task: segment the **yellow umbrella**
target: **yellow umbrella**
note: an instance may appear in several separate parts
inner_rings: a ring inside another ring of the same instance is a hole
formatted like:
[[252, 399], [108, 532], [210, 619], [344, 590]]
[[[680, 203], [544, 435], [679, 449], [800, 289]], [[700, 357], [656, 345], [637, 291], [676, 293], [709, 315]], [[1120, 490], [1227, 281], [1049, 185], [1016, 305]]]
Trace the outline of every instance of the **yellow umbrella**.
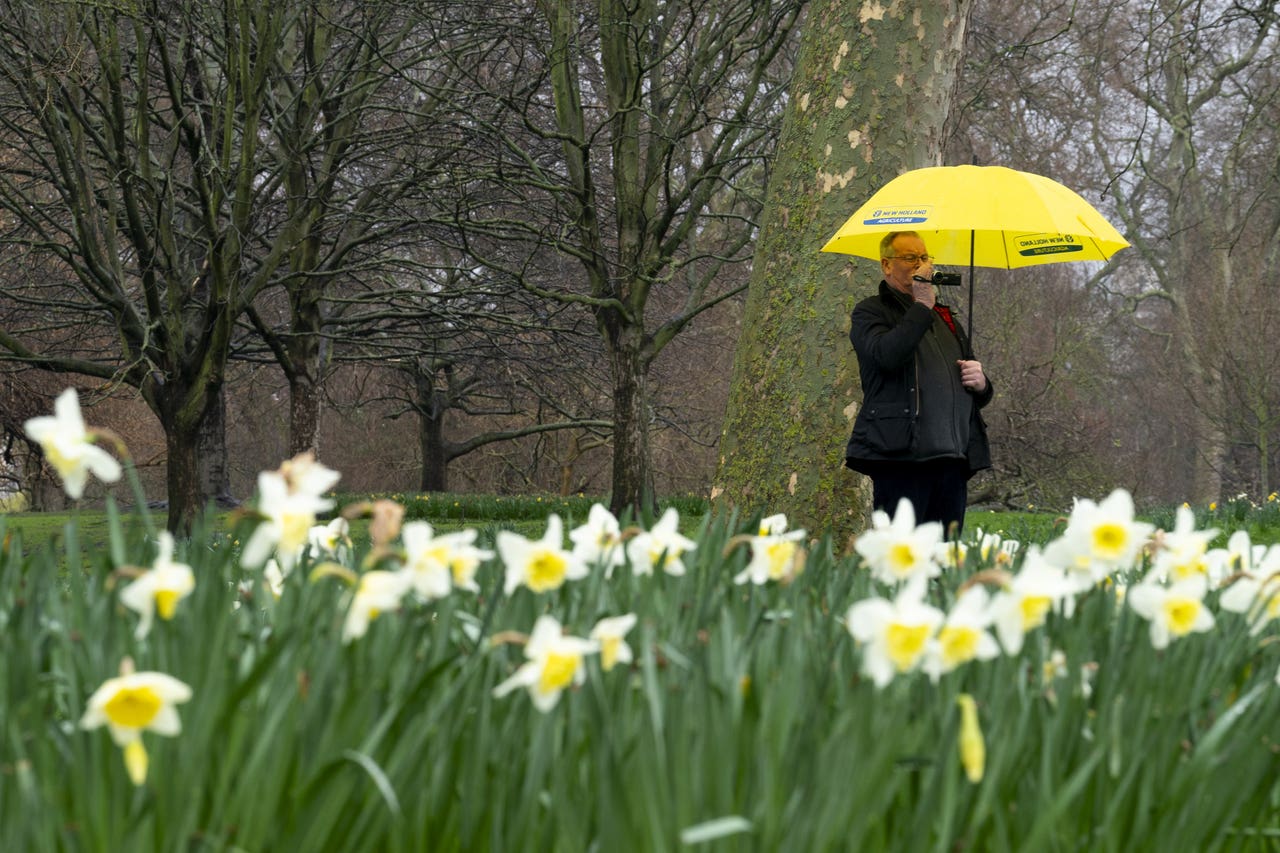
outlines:
[[971, 330], [973, 266], [1010, 269], [1066, 261], [1104, 261], [1129, 244], [1105, 218], [1078, 194], [1048, 177], [998, 166], [965, 166], [924, 167], [903, 174], [887, 183], [861, 206], [823, 247], [822, 251], [880, 259], [880, 241], [887, 232], [909, 230], [918, 232], [938, 264], [970, 264], [969, 321]]

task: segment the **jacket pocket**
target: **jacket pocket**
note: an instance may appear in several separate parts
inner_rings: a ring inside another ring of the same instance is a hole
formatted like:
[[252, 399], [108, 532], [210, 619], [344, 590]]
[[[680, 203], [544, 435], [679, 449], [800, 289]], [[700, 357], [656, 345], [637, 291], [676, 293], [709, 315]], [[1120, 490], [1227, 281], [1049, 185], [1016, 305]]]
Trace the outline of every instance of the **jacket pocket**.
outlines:
[[905, 452], [914, 445], [914, 423], [909, 406], [903, 404], [875, 406], [865, 410], [867, 438], [871, 446], [889, 454]]

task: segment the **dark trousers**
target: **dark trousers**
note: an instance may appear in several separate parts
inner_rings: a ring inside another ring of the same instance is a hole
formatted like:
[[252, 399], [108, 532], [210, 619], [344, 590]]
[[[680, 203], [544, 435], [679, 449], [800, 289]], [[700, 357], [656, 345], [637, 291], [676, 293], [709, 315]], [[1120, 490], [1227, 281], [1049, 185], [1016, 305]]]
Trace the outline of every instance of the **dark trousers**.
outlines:
[[948, 539], [958, 538], [963, 527], [967, 498], [967, 484], [970, 474], [966, 459], [947, 459], [923, 462], [886, 464], [871, 474], [873, 489], [873, 508], [894, 516], [901, 498], [906, 497], [912, 504], [918, 524], [930, 521], [942, 522]]

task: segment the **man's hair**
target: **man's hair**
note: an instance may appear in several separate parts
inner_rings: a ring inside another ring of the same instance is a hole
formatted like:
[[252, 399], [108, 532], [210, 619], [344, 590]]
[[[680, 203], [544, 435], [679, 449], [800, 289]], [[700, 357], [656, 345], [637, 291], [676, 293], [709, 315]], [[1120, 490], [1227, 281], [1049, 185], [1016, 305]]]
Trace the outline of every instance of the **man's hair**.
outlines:
[[895, 256], [892, 244], [895, 239], [900, 236], [907, 236], [920, 237], [917, 232], [909, 230], [889, 232], [880, 242], [880, 254], [881, 258], [891, 258]]

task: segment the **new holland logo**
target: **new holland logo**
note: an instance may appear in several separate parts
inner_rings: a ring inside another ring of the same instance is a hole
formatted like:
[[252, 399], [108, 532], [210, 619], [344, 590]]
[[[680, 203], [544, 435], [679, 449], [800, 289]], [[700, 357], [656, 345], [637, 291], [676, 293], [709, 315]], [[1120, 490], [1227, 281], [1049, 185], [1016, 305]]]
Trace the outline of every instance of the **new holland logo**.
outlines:
[[1084, 246], [1071, 235], [1049, 234], [1041, 234], [1017, 239], [1018, 254], [1025, 257], [1078, 252], [1083, 251]]
[[890, 207], [888, 208], [878, 208], [871, 211], [869, 216], [863, 220], [863, 225], [904, 225], [925, 223], [929, 216], [929, 207]]

